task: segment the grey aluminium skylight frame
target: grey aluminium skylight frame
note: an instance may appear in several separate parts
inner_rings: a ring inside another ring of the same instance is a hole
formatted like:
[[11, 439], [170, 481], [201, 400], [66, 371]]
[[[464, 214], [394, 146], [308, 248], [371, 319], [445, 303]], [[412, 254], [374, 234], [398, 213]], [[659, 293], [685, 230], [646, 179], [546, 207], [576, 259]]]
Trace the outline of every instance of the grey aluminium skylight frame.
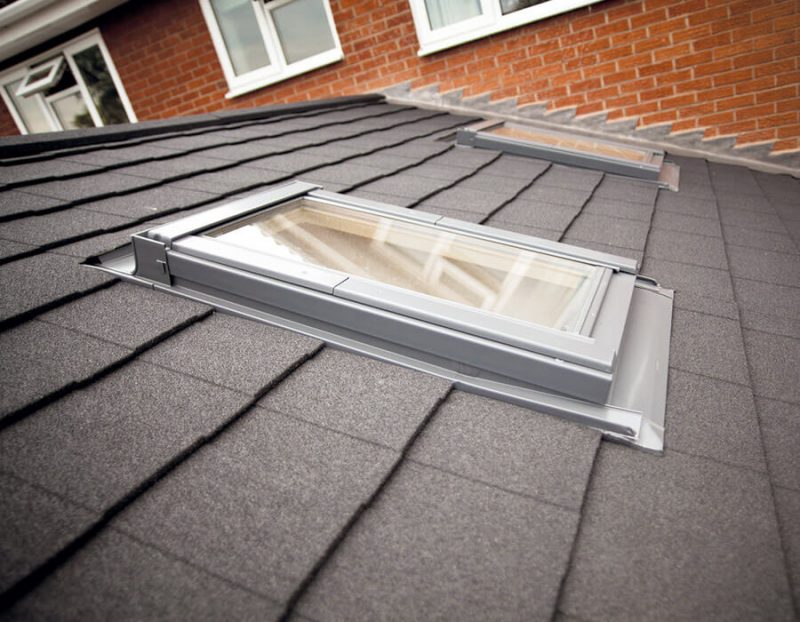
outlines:
[[[465, 146], [503, 151], [517, 155], [539, 158], [568, 165], [599, 170], [609, 173], [621, 175], [657, 182], [666, 187], [677, 189], [678, 179], [678, 167], [664, 161], [665, 153], [661, 150], [641, 146], [617, 143], [593, 137], [590, 138], [555, 130], [523, 125], [501, 120], [488, 120], [459, 129], [456, 136], [456, 143]], [[640, 152], [643, 156], [642, 160], [627, 159], [559, 146], [495, 134], [491, 131], [504, 126], [570, 140], [586, 140], [613, 148]]]
[[[210, 303], [226, 310], [297, 330], [349, 349], [447, 377], [461, 387], [586, 423], [613, 437], [656, 451], [662, 450], [664, 402], [672, 294], [638, 278], [636, 261], [407, 209], [324, 191], [314, 184], [294, 182], [132, 236], [132, 245], [101, 257], [97, 266], [122, 278]], [[452, 302], [337, 271], [245, 249], [205, 235], [210, 229], [302, 198], [452, 232], [603, 267], [604, 281], [591, 305], [595, 314], [589, 334], [572, 334], [514, 320]], [[620, 360], [624, 348], [636, 354]]]

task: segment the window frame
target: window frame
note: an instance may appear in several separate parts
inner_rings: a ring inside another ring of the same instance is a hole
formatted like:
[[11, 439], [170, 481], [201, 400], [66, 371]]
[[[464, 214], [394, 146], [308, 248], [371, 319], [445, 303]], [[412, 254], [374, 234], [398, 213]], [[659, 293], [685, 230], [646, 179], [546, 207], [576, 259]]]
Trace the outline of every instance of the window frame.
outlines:
[[[637, 261], [444, 217], [349, 196], [326, 192], [317, 185], [294, 181], [134, 235], [130, 246], [97, 259], [96, 266], [124, 279], [207, 302], [244, 316], [255, 317], [327, 340], [331, 343], [451, 378], [466, 388], [587, 423], [618, 439], [658, 451], [663, 444], [664, 401], [673, 294], [637, 277]], [[610, 276], [591, 335], [568, 333], [524, 322], [524, 332], [517, 330], [518, 321], [338, 271], [257, 252], [203, 234], [216, 228], [304, 197], [332, 204], [608, 268]], [[624, 362], [619, 358], [624, 343], [634, 341], [625, 347], [636, 352]], [[634, 314], [638, 318], [636, 327], [629, 327]]]
[[261, 0], [250, 0], [265, 48], [271, 64], [237, 76], [210, 0], [198, 0], [219, 61], [229, 89], [224, 97], [231, 99], [334, 63], [343, 59], [344, 55], [329, 0], [321, 0], [327, 18], [334, 44], [334, 48], [291, 64], [287, 64], [271, 12], [295, 0], [277, 0], [270, 3], [269, 7]]
[[[30, 68], [27, 72], [22, 82], [16, 90], [16, 94], [19, 98], [31, 95], [46, 89], [57, 83], [61, 76], [65, 67], [65, 57], [61, 55], [45, 63]], [[30, 80], [34, 75], [49, 67], [49, 69], [46, 75], [34, 81]]]
[[438, 29], [432, 30], [424, 0], [409, 0], [410, 5], [420, 47], [418, 51], [418, 56], [425, 56], [497, 33], [604, 1], [602, 0], [552, 0], [504, 15], [502, 13], [499, 0], [479, 0], [482, 11], [482, 15]]
[[[111, 78], [130, 123], [137, 123], [137, 118], [112, 59], [99, 30], [95, 28], [63, 44], [38, 55], [5, 71], [0, 74], [0, 94], [21, 134], [26, 135], [31, 133], [28, 129], [23, 118], [17, 110], [13, 100], [7, 95], [6, 86], [10, 83], [23, 78], [43, 60], [58, 54], [63, 59], [74, 76], [78, 90], [96, 127], [104, 127], [101, 116], [86, 84], [74, 59], [75, 55], [94, 46], [98, 46]], [[50, 131], [63, 131], [64, 129], [57, 116], [48, 102], [53, 96], [46, 97], [41, 93], [35, 93], [29, 96], [35, 99], [50, 127]]]

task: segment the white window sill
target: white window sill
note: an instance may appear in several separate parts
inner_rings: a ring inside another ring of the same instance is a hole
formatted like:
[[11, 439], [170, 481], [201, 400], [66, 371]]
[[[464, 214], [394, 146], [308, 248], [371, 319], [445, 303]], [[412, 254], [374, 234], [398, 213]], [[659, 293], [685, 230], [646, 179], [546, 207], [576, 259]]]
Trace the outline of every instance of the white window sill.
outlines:
[[252, 92], [273, 84], [281, 82], [297, 76], [340, 61], [345, 57], [339, 49], [334, 49], [317, 57], [310, 59], [311, 63], [304, 61], [299, 62], [279, 73], [266, 76], [235, 86], [229, 84], [229, 90], [224, 97], [227, 99], [232, 99]]

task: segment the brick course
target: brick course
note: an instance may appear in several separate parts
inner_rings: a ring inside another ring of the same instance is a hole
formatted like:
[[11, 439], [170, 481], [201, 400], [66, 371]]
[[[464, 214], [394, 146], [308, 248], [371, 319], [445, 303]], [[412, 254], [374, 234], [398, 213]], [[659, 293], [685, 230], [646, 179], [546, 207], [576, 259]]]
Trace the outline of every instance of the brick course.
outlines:
[[[773, 151], [800, 151], [800, 0], [611, 0], [501, 33], [426, 57], [417, 56], [418, 44], [407, 0], [330, 0], [345, 56], [344, 61], [234, 99], [224, 99], [228, 89], [197, 0], [129, 3], [103, 17], [100, 28], [140, 121], [151, 119], [373, 91], [409, 81], [414, 88], [437, 84], [442, 92], [461, 88], [465, 97], [490, 94], [493, 101], [514, 97], [519, 105], [546, 104], [551, 111], [576, 106], [578, 116], [606, 112], [610, 120], [637, 118], [639, 127], [671, 123], [673, 132], [704, 130], [705, 137], [736, 136], [738, 145], [775, 141]], [[8, 114], [0, 112], [0, 132], [8, 133]]]

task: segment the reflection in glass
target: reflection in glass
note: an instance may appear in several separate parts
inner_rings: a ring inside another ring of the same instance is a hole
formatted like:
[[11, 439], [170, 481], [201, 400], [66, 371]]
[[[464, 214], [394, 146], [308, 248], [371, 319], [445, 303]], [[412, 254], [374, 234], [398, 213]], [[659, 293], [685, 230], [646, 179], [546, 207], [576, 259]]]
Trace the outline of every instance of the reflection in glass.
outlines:
[[509, 123], [487, 130], [491, 134], [557, 147], [562, 147], [572, 150], [620, 159], [647, 162], [650, 158], [650, 151], [610, 144], [602, 141], [597, 141], [590, 138], [551, 132], [537, 128], [517, 126]]
[[547, 0], [500, 0], [501, 10], [504, 15], [510, 13], [530, 7], [539, 4], [549, 1]]
[[218, 24], [235, 73], [238, 76], [268, 65], [270, 62], [256, 18], [252, 0], [210, 0]]
[[425, 0], [425, 3], [431, 29], [433, 30], [441, 28], [481, 15], [480, 0]]
[[128, 122], [129, 120], [99, 47], [95, 45], [80, 52], [73, 57], [77, 65], [102, 120], [105, 125]]
[[335, 44], [324, 8], [322, 0], [295, 0], [271, 11], [272, 16], [284, 54], [288, 65], [334, 48]]
[[86, 105], [79, 91], [75, 89], [56, 96], [49, 100], [52, 108], [64, 129], [74, 129], [86, 127], [93, 127], [94, 125]]
[[22, 119], [26, 129], [30, 133], [45, 132], [53, 130], [44, 114], [38, 98], [34, 97], [17, 97], [16, 92], [23, 79], [18, 80], [5, 85], [5, 89], [6, 93], [13, 102], [16, 109]]
[[580, 331], [597, 287], [602, 268], [441, 229], [307, 199], [301, 199], [211, 231], [208, 235], [248, 249], [333, 269], [506, 316], [573, 333]]

